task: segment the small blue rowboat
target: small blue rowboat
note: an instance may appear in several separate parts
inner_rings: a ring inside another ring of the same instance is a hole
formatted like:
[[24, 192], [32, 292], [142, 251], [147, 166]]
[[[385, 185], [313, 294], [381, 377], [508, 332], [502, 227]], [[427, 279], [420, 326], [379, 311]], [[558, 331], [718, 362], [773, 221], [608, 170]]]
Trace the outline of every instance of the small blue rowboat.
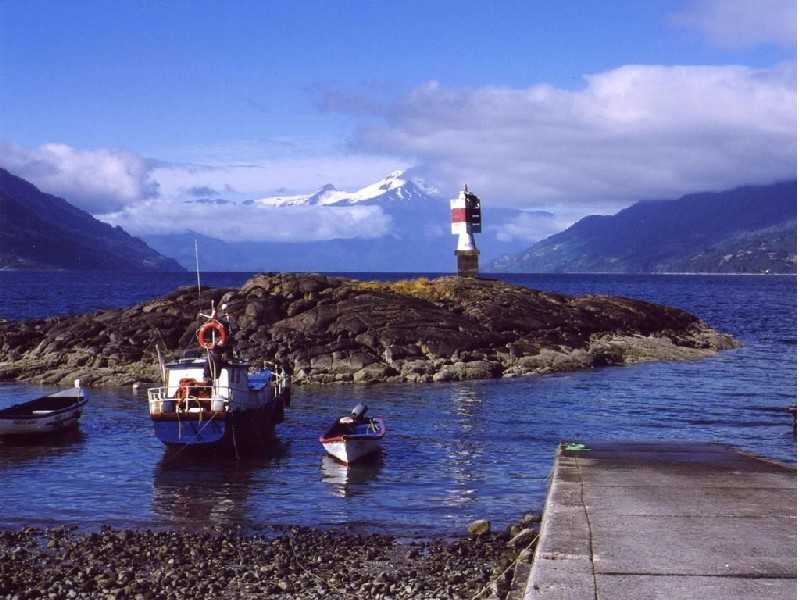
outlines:
[[346, 464], [350, 464], [362, 459], [380, 450], [380, 443], [385, 435], [386, 429], [382, 417], [366, 417], [367, 406], [359, 403], [348, 416], [340, 418], [320, 437], [320, 441], [327, 452], [336, 459]]

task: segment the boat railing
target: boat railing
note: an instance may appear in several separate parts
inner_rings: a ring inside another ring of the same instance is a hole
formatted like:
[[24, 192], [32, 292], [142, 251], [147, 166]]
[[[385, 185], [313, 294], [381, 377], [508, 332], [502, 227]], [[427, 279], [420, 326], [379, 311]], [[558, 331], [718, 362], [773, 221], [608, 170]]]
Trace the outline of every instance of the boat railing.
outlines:
[[208, 385], [192, 385], [188, 387], [181, 387], [169, 394], [170, 388], [165, 386], [151, 388], [147, 390], [150, 415], [185, 414], [208, 412], [222, 412], [229, 409], [229, 400], [232, 396], [231, 390], [228, 386]]
[[250, 369], [250, 374], [257, 374], [264, 371], [269, 371], [272, 375], [270, 384], [274, 391], [273, 394], [276, 398], [281, 396], [291, 387], [291, 379], [285, 369], [281, 365], [265, 360], [261, 368], [254, 367]]

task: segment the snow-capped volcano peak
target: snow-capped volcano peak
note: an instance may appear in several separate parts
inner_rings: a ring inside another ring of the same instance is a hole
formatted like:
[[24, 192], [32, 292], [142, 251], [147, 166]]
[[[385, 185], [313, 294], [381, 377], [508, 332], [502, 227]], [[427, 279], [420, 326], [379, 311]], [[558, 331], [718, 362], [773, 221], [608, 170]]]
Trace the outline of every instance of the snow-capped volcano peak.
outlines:
[[337, 190], [333, 184], [328, 183], [321, 188], [315, 193], [309, 196], [307, 203], [311, 205], [324, 204], [326, 200], [335, 197], [344, 193]]
[[314, 193], [306, 195], [275, 196], [259, 199], [256, 203], [267, 206], [294, 206], [303, 205], [342, 206], [353, 205], [375, 201], [376, 203], [386, 201], [392, 202], [439, 195], [437, 190], [418, 178], [408, 178], [404, 170], [396, 170], [377, 182], [366, 186], [354, 192], [339, 191], [331, 184], [327, 184]]
[[350, 202], [354, 203], [372, 199], [390, 192], [407, 186], [409, 182], [402, 177], [404, 173], [403, 171], [394, 171], [379, 181], [364, 187], [352, 194]]
[[410, 177], [405, 170], [395, 170], [378, 182], [369, 185], [349, 195], [346, 201], [350, 204], [380, 199], [389, 201], [406, 200], [439, 195], [438, 190], [417, 177]]

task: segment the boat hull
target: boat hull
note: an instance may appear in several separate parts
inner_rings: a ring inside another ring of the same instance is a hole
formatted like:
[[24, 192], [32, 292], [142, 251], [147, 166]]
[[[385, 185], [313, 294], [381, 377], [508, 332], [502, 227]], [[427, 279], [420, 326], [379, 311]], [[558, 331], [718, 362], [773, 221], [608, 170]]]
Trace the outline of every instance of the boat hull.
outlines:
[[68, 406], [54, 410], [38, 411], [33, 414], [19, 414], [7, 416], [0, 416], [0, 437], [31, 436], [39, 436], [56, 433], [76, 428], [87, 400], [80, 390], [67, 390], [69, 391], [51, 395], [51, 398], [61, 398], [70, 402]]
[[156, 438], [169, 447], [222, 449], [231, 450], [242, 450], [262, 447], [268, 444], [274, 437], [274, 428], [280, 417], [276, 408], [277, 403], [273, 402], [263, 407], [244, 411], [230, 412], [206, 412], [199, 415], [163, 415], [152, 419]]
[[354, 421], [351, 417], [344, 417], [336, 421], [319, 440], [327, 453], [343, 463], [348, 464], [354, 463], [375, 453], [380, 450], [380, 444], [385, 434], [386, 430], [382, 416]]
[[380, 450], [380, 440], [376, 439], [365, 439], [361, 440], [355, 439], [321, 442], [326, 452], [338, 460], [346, 464], [351, 464], [372, 455]]

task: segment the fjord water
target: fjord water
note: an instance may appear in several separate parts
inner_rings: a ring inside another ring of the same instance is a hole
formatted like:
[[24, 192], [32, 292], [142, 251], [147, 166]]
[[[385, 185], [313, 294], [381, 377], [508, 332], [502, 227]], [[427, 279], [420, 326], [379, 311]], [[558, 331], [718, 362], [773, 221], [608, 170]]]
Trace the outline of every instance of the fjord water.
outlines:
[[[794, 463], [796, 452], [791, 418], [785, 409], [796, 402], [796, 278], [751, 276], [509, 275], [502, 279], [534, 288], [570, 294], [602, 293], [638, 298], [683, 308], [742, 341], [744, 347], [697, 362], [644, 364], [533, 378], [419, 385], [297, 387], [285, 422], [278, 426], [276, 444], [268, 455], [243, 461], [172, 458], [153, 436], [144, 397], [129, 390], [92, 390], [79, 433], [42, 445], [0, 445], [0, 526], [74, 524], [82, 526], [193, 527], [207, 523], [241, 525], [250, 531], [272, 524], [332, 525], [343, 524], [409, 535], [458, 534], [469, 520], [486, 517], [501, 526], [542, 504], [555, 447], [560, 440], [710, 440], [732, 444], [759, 455]], [[129, 275], [0, 272], [0, 318], [30, 318], [132, 304], [193, 282], [193, 274]], [[371, 413], [385, 416], [388, 432], [380, 460], [349, 469], [324, 456], [317, 438], [330, 421], [360, 401], [369, 404]], [[29, 399], [53, 388], [3, 383], [0, 387], [0, 407]], [[204, 284], [238, 287], [249, 274], [204, 274]], [[403, 274], [358, 274], [362, 278], [396, 279]]]

